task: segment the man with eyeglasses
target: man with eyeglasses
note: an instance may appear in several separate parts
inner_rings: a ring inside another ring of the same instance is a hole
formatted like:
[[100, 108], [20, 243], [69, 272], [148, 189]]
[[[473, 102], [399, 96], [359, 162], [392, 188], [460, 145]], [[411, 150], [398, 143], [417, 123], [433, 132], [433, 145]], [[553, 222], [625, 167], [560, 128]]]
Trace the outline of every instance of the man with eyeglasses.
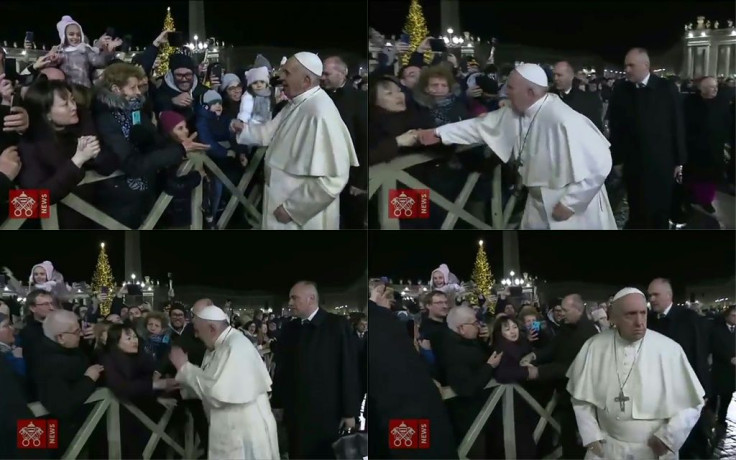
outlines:
[[[461, 442], [485, 402], [486, 394], [485, 387], [492, 379], [494, 370], [499, 364], [503, 353], [492, 352], [488, 342], [490, 334], [485, 324], [478, 321], [475, 310], [466, 306], [459, 306], [451, 309], [447, 315], [447, 334], [443, 342], [443, 351], [439, 359], [439, 366], [447, 379], [447, 383], [458, 396], [446, 401], [446, 403], [454, 429], [456, 443]], [[469, 456], [475, 459], [474, 452], [481, 459], [485, 454], [483, 441], [476, 443]]]
[[157, 113], [164, 111], [175, 111], [184, 116], [188, 123], [192, 121], [195, 115], [195, 105], [200, 103], [202, 97], [208, 88], [201, 83], [195, 73], [195, 66], [191, 58], [182, 54], [172, 54], [169, 59], [169, 71], [164, 77], [163, 84], [158, 88], [154, 102], [154, 106]]
[[44, 336], [42, 324], [48, 314], [56, 310], [57, 302], [53, 295], [44, 290], [37, 289], [30, 292], [26, 299], [26, 304], [30, 313], [25, 320], [25, 326], [21, 330], [19, 336], [25, 359], [27, 368], [28, 393], [31, 400], [35, 401], [37, 396], [37, 389], [35, 385], [36, 378], [35, 373], [38, 346], [42, 343]]
[[94, 393], [99, 378], [104, 369], [102, 365], [91, 365], [88, 356], [79, 348], [82, 334], [82, 330], [75, 314], [66, 310], [55, 310], [48, 313], [43, 323], [44, 336], [38, 346], [35, 366], [36, 382], [38, 390], [38, 399], [49, 412], [51, 417], [59, 420], [58, 430], [59, 452], [65, 452], [75, 435], [85, 420], [84, 402]]

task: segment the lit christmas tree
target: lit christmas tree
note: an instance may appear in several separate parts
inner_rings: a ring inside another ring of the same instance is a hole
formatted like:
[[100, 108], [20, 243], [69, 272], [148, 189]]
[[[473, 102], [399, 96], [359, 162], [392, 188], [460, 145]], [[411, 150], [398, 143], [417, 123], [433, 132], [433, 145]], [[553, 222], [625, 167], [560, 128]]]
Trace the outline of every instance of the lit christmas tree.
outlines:
[[[154, 70], [154, 77], [162, 77], [169, 71], [169, 56], [174, 53], [175, 49], [169, 45], [168, 41], [160, 46], [158, 57], [158, 64]], [[170, 12], [170, 7], [167, 7], [167, 13], [164, 22], [163, 30], [171, 32], [175, 30], [174, 20]]]
[[101, 243], [96, 268], [92, 280], [92, 288], [95, 293], [101, 293], [103, 288], [107, 288], [108, 292], [106, 296], [101, 296], [105, 299], [100, 303], [100, 311], [102, 318], [110, 314], [110, 309], [114, 295], [115, 284], [108, 257], [105, 250], [105, 243]]
[[[409, 34], [410, 40], [410, 53], [405, 54], [401, 59], [403, 65], [407, 65], [409, 61], [411, 53], [415, 52], [419, 46], [429, 34], [427, 26], [419, 0], [412, 0], [410, 6], [404, 29], [405, 33]], [[424, 57], [426, 63], [430, 63], [433, 57], [431, 52], [427, 52]]]
[[471, 304], [477, 304], [478, 301], [477, 294], [481, 293], [486, 299], [490, 299], [492, 292], [492, 287], [495, 282], [491, 273], [482, 239], [479, 243], [479, 246], [472, 274], [472, 280], [476, 287], [475, 291], [469, 296], [470, 298]]

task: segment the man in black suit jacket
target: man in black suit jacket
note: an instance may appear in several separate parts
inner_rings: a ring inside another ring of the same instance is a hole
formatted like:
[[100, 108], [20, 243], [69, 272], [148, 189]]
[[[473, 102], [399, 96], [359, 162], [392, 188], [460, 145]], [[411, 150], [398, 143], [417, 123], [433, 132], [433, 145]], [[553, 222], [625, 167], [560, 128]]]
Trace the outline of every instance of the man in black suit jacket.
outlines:
[[686, 150], [682, 98], [674, 83], [650, 73], [650, 63], [646, 49], [636, 48], [627, 53], [625, 61], [627, 80], [619, 82], [614, 88], [609, 105], [609, 119], [611, 150], [615, 172], [622, 173], [627, 192], [629, 207], [629, 219], [626, 225], [627, 229], [668, 229], [676, 181], [681, 183], [683, 166], [686, 161]]
[[294, 285], [290, 293], [289, 307], [297, 318], [284, 325], [279, 342], [278, 357], [273, 381], [272, 406], [277, 416], [281, 411], [288, 431], [288, 453], [290, 459], [335, 459], [331, 444], [337, 440], [341, 427], [354, 428], [359, 409], [358, 358], [355, 341], [349, 322], [342, 316], [336, 315], [319, 308], [319, 298], [316, 284], [302, 280]]
[[717, 318], [714, 323], [711, 336], [711, 352], [713, 357], [712, 378], [714, 388], [713, 395], [709, 401], [709, 405], [714, 411], [719, 398], [720, 404], [717, 413], [717, 422], [720, 430], [725, 432], [727, 411], [736, 389], [736, 305], [731, 305], [724, 313], [723, 318]]
[[551, 92], [556, 94], [569, 106], [576, 111], [584, 115], [592, 121], [599, 131], [603, 132], [602, 115], [602, 100], [598, 97], [597, 93], [590, 93], [579, 90], [579, 82], [574, 78], [575, 71], [568, 61], [561, 61], [555, 64], [553, 71], [555, 89]]
[[[647, 327], [666, 336], [679, 344], [687, 357], [689, 363], [705, 391], [706, 398], [712, 398], [711, 390], [711, 376], [709, 371], [708, 358], [710, 345], [707, 336], [707, 322], [693, 310], [674, 304], [672, 288], [668, 280], [659, 278], [652, 281], [648, 288], [648, 294], [652, 309], [647, 320]], [[705, 455], [708, 442], [704, 434], [704, 419], [701, 417], [680, 449], [680, 458], [700, 458]]]

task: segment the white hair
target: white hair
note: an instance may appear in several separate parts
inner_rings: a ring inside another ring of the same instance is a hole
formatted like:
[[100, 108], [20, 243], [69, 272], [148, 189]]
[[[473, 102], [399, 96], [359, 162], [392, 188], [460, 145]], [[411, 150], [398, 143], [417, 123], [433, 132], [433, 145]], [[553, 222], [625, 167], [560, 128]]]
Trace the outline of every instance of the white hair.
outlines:
[[548, 90], [548, 87], [539, 85], [535, 83], [529, 82], [527, 82], [529, 86], [532, 90], [535, 95], [536, 96], [540, 97], [540, 98], [547, 94]]
[[48, 313], [43, 323], [43, 331], [45, 336], [50, 339], [55, 341], [55, 337], [65, 332], [69, 332], [72, 326], [78, 323], [77, 317], [74, 313], [66, 310], [55, 310]]
[[447, 324], [450, 329], [456, 332], [461, 324], [466, 324], [470, 321], [475, 321], [475, 311], [471, 308], [467, 306], [456, 306], [451, 309], [448, 313], [447, 318]]

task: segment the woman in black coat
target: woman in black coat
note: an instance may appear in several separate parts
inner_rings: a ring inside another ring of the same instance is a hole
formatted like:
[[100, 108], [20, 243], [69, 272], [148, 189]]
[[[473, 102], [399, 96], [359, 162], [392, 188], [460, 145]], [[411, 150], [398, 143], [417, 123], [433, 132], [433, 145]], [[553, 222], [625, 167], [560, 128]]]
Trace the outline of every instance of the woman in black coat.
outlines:
[[[492, 338], [493, 350], [498, 353], [503, 353], [501, 360], [494, 373], [494, 378], [501, 384], [518, 384], [523, 385], [526, 381], [535, 379], [537, 375], [536, 368], [524, 367], [519, 364], [522, 358], [532, 352], [532, 348], [522, 334], [522, 329], [516, 320], [503, 314], [497, 316], [493, 327]], [[518, 394], [514, 394], [514, 428], [516, 435], [516, 452], [517, 458], [531, 459], [539, 457], [533, 437], [535, 413], [529, 404]], [[498, 404], [491, 417], [491, 421], [495, 429], [491, 442], [492, 458], [505, 458], [504, 453], [503, 425], [501, 404]]]
[[[122, 403], [130, 403], [137, 407], [156, 424], [165, 410], [156, 400], [157, 391], [176, 388], [174, 379], [161, 379], [154, 377], [156, 364], [149, 355], [139, 352], [138, 336], [132, 326], [126, 323], [112, 325], [107, 332], [107, 340], [101, 362], [105, 368], [105, 384]], [[142, 452], [152, 433], [128, 410], [120, 410], [122, 449], [122, 458], [141, 458]]]
[[[94, 205], [96, 192], [100, 189], [98, 184], [78, 185], [85, 176], [86, 170], [93, 170], [102, 175], [109, 175], [117, 169], [118, 164], [114, 155], [101, 151], [95, 128], [90, 116], [84, 109], [78, 108], [68, 84], [62, 81], [50, 81], [42, 76], [28, 90], [24, 99], [24, 105], [29, 114], [30, 128], [27, 134], [22, 139], [18, 147], [22, 165], [18, 180], [22, 188], [49, 190], [51, 203], [56, 204], [72, 192]], [[57, 206], [60, 228], [94, 228], [94, 224], [79, 214], [63, 205]], [[85, 138], [89, 140], [84, 148]]]

